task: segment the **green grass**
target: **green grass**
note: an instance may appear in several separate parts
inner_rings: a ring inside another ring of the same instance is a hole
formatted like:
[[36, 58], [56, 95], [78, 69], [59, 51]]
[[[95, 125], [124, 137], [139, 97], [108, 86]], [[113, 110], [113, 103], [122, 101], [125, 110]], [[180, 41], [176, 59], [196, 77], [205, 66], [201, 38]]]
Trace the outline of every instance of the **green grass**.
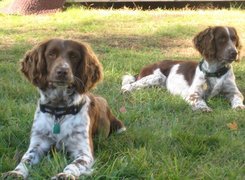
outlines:
[[[121, 95], [120, 90], [121, 77], [127, 72], [136, 74], [142, 66], [165, 58], [174, 59], [199, 60], [200, 56], [194, 49], [192, 45], [192, 39], [195, 34], [208, 26], [219, 25], [226, 25], [235, 26], [239, 32], [243, 44], [245, 44], [245, 12], [239, 9], [225, 10], [208, 10], [204, 11], [198, 10], [161, 10], [147, 11], [122, 9], [118, 10], [96, 10], [77, 7], [70, 7], [66, 11], [51, 15], [29, 16], [11, 16], [0, 14], [0, 140], [0, 172], [6, 172], [14, 168], [28, 147], [30, 130], [38, 96], [36, 89], [24, 79], [19, 70], [18, 62], [23, 56], [26, 51], [42, 40], [55, 37], [68, 38], [88, 42], [92, 47], [104, 66], [105, 77], [103, 83], [99, 84], [93, 92], [101, 95], [107, 99], [113, 111], [127, 126], [127, 132], [120, 135], [113, 135], [105, 140], [95, 139], [95, 153], [96, 161], [93, 175], [80, 179], [243, 179], [245, 175], [245, 141], [245, 111], [235, 111], [231, 109], [229, 103], [221, 97], [212, 98], [208, 103], [215, 110], [211, 113], [192, 112], [189, 106], [179, 97], [170, 95], [166, 90], [158, 89], [148, 89], [135, 92], [129, 95]], [[52, 152], [31, 170], [30, 179], [46, 179], [61, 171], [70, 160], [61, 152]], [[245, 63], [243, 58], [240, 64], [233, 64], [239, 89], [245, 96]], [[234, 120], [238, 125], [238, 130], [232, 132], [226, 125]], [[124, 105], [127, 113], [122, 113], [118, 110]]]

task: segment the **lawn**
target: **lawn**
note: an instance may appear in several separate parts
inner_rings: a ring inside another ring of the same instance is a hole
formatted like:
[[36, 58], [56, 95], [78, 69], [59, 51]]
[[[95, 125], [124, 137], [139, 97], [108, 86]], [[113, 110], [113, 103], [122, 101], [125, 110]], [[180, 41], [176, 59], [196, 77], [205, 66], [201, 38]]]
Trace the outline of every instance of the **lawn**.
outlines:
[[[80, 7], [71, 7], [64, 11], [52, 15], [26, 16], [11, 16], [0, 14], [0, 141], [0, 172], [5, 172], [13, 169], [27, 149], [29, 141], [29, 136], [37, 100], [39, 95], [34, 87], [26, 81], [20, 72], [18, 63], [26, 51], [42, 40], [55, 37], [66, 38], [87, 42], [91, 45], [104, 67], [104, 81], [92, 91], [96, 94], [100, 94], [108, 100], [114, 114], [126, 124], [127, 130], [124, 134], [111, 136], [105, 140], [95, 139], [95, 152], [96, 162], [94, 166], [94, 173], [90, 176], [84, 177], [80, 179], [243, 179], [245, 175], [245, 111], [236, 111], [231, 109], [229, 103], [222, 97], [213, 98], [207, 102], [214, 109], [212, 113], [193, 112], [189, 106], [179, 97], [170, 95], [165, 89], [149, 89], [136, 91], [128, 95], [123, 95], [120, 91], [121, 77], [128, 72], [133, 74], [137, 73], [142, 66], [163, 59], [171, 59], [200, 60], [200, 56], [193, 47], [192, 42], [194, 35], [208, 26], [219, 25], [227, 25], [236, 27], [241, 37], [241, 41], [245, 44], [245, 11], [237, 9], [223, 10], [155, 10], [150, 11], [122, 9], [116, 10], [88, 9]], [[37, 165], [32, 168], [29, 179], [47, 179], [61, 171], [70, 160], [61, 152], [54, 152], [49, 154]], [[234, 69], [239, 89], [245, 96], [245, 58], [239, 63], [234, 63]], [[233, 122], [237, 124], [237, 128], [231, 129], [226, 125]], [[120, 107], [125, 107], [126, 111], [120, 111]]]

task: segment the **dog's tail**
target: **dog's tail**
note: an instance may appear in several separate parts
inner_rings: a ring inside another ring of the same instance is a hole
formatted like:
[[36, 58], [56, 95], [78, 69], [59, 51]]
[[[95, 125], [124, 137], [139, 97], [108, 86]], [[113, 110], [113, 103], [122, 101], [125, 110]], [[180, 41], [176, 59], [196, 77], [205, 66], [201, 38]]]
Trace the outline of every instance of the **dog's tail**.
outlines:
[[111, 121], [110, 128], [110, 134], [113, 132], [115, 132], [119, 134], [127, 130], [126, 129], [126, 128], [122, 122], [123, 121], [121, 121], [114, 117]]
[[108, 109], [108, 112], [107, 112], [109, 120], [110, 120], [110, 131], [109, 135], [110, 134], [114, 132], [118, 133], [118, 134], [123, 132], [126, 131], [126, 128], [123, 122], [116, 118], [112, 113], [110, 109]]

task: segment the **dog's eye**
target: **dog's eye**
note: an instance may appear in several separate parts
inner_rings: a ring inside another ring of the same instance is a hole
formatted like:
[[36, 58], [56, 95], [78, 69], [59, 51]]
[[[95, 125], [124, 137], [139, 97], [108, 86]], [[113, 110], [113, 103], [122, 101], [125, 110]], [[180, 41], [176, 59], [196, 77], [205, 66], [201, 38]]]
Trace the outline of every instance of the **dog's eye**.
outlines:
[[56, 53], [54, 51], [50, 51], [48, 54], [49, 58], [54, 59], [56, 58]]
[[68, 54], [70, 55], [68, 56], [72, 59], [76, 59], [75, 60], [79, 58], [77, 54], [72, 52]]
[[227, 38], [223, 36], [219, 38], [219, 40], [221, 43], [225, 43], [227, 40]]
[[232, 36], [230, 37], [233, 42], [236, 42], [236, 37], [234, 36]]
[[73, 59], [78, 57], [74, 54], [71, 54], [70, 57]]

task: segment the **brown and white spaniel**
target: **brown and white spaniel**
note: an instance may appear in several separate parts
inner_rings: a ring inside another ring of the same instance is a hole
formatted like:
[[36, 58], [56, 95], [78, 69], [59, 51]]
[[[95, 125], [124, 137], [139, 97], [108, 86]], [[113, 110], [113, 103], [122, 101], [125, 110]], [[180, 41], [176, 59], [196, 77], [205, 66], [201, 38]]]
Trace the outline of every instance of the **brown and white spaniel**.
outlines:
[[92, 139], [95, 134], [99, 134], [106, 137], [113, 131], [120, 132], [126, 130], [122, 122], [117, 119], [111, 112], [105, 99], [87, 92], [98, 82], [102, 79], [102, 66], [93, 52], [88, 45], [71, 40], [52, 39], [41, 43], [26, 53], [24, 58], [21, 63], [21, 70], [29, 81], [39, 89], [40, 96], [34, 117], [29, 148], [16, 168], [12, 171], [6, 173], [4, 177], [13, 176], [17, 176], [26, 179], [28, 175], [28, 169], [30, 165], [37, 164], [43, 155], [49, 151], [52, 145], [59, 149], [65, 149], [71, 156], [74, 160], [64, 168], [63, 172], [56, 175], [51, 179], [75, 179], [82, 175], [92, 173], [92, 166], [94, 162], [93, 149], [93, 143]]
[[232, 108], [237, 109], [245, 109], [243, 102], [243, 96], [237, 87], [231, 63], [239, 59], [241, 44], [236, 30], [232, 27], [215, 26], [217, 27], [209, 27], [196, 35], [193, 40], [195, 47], [203, 57], [200, 63], [193, 61], [177, 61], [167, 60], [158, 62], [144, 67], [140, 72], [138, 76], [125, 75], [123, 78], [122, 87], [122, 92], [128, 92], [146, 87], [155, 86], [166, 87], [169, 92], [173, 94], [182, 96], [191, 106], [193, 110], [211, 111], [211, 109], [206, 103], [204, 99], [208, 97], [212, 97], [220, 93], [224, 94], [226, 98], [230, 101]]

